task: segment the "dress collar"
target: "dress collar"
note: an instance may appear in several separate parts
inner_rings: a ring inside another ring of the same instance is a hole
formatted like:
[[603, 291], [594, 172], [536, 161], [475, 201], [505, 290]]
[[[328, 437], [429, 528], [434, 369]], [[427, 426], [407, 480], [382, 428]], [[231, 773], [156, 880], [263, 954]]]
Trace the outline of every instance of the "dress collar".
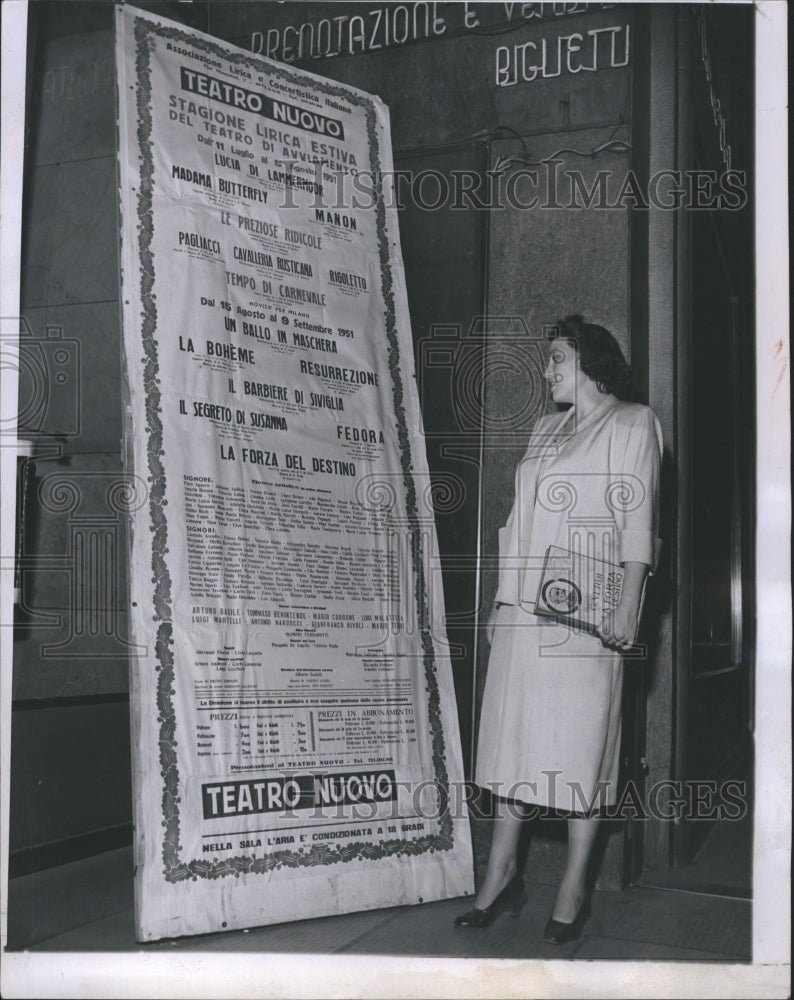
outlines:
[[569, 435], [577, 434], [588, 427], [594, 422], [599, 419], [618, 402], [617, 398], [610, 394], [605, 397], [594, 409], [581, 420], [577, 420], [576, 407], [572, 406], [565, 413], [562, 420], [557, 428], [558, 432], [564, 431]]

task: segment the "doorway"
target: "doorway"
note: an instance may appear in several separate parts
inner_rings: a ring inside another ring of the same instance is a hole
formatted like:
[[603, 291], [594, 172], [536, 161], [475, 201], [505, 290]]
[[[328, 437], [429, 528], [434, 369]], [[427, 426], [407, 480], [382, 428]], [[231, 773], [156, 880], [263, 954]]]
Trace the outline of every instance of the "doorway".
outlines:
[[[669, 887], [751, 898], [752, 892], [754, 625], [755, 424], [754, 373], [755, 366], [753, 209], [750, 197], [738, 205], [689, 205], [677, 215], [678, 310], [678, 476], [682, 483], [676, 513], [687, 548], [679, 552], [677, 642], [673, 666], [674, 699], [673, 776], [682, 788], [682, 812], [670, 826], [667, 874], [653, 873]], [[679, 162], [694, 178], [743, 171], [745, 191], [752, 191], [753, 116], [752, 63], [753, 11], [721, 11], [719, 18], [702, 11], [681, 14], [678, 23], [681, 60], [679, 72], [688, 82], [678, 90], [682, 108], [678, 145]], [[715, 106], [722, 118], [715, 122]]]

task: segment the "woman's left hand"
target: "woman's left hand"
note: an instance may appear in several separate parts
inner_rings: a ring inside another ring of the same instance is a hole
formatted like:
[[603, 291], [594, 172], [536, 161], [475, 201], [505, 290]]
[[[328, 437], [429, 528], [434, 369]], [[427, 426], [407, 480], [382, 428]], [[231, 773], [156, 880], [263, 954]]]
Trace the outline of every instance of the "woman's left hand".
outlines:
[[627, 561], [623, 563], [624, 575], [621, 596], [617, 606], [605, 616], [598, 631], [602, 644], [608, 648], [623, 652], [632, 646], [637, 635], [639, 614], [644, 582], [648, 571], [648, 565], [639, 562]]
[[635, 639], [638, 623], [638, 608], [631, 603], [621, 600], [615, 609], [605, 616], [599, 630], [599, 637], [605, 647], [622, 652], [631, 647]]

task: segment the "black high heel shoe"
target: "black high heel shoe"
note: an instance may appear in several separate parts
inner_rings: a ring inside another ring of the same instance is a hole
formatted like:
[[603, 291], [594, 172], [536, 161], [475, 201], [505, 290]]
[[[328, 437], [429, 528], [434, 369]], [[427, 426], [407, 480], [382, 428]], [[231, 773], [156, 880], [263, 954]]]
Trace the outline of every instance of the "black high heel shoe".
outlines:
[[582, 904], [573, 922], [569, 923], [559, 921], [550, 916], [544, 931], [544, 942], [561, 945], [578, 939], [581, 935], [584, 926], [589, 918], [591, 912], [589, 895]]
[[454, 925], [461, 926], [483, 928], [488, 927], [504, 908], [508, 908], [511, 917], [517, 918], [527, 898], [524, 886], [523, 876], [517, 873], [508, 883], [489, 906], [484, 908], [473, 907], [465, 913], [455, 918]]

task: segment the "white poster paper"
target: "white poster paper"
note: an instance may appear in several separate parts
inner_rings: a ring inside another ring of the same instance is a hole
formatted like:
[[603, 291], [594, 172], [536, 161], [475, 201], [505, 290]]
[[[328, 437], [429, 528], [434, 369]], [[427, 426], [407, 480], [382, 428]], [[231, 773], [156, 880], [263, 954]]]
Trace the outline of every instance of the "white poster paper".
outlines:
[[136, 9], [117, 9], [123, 324], [128, 465], [148, 489], [131, 498], [130, 609], [133, 636], [148, 652], [131, 663], [137, 935], [143, 941], [456, 896], [473, 891], [469, 825], [459, 801], [462, 771], [428, 471], [425, 458], [396, 216], [383, 175], [392, 169], [387, 110], [376, 97], [267, 60]]

